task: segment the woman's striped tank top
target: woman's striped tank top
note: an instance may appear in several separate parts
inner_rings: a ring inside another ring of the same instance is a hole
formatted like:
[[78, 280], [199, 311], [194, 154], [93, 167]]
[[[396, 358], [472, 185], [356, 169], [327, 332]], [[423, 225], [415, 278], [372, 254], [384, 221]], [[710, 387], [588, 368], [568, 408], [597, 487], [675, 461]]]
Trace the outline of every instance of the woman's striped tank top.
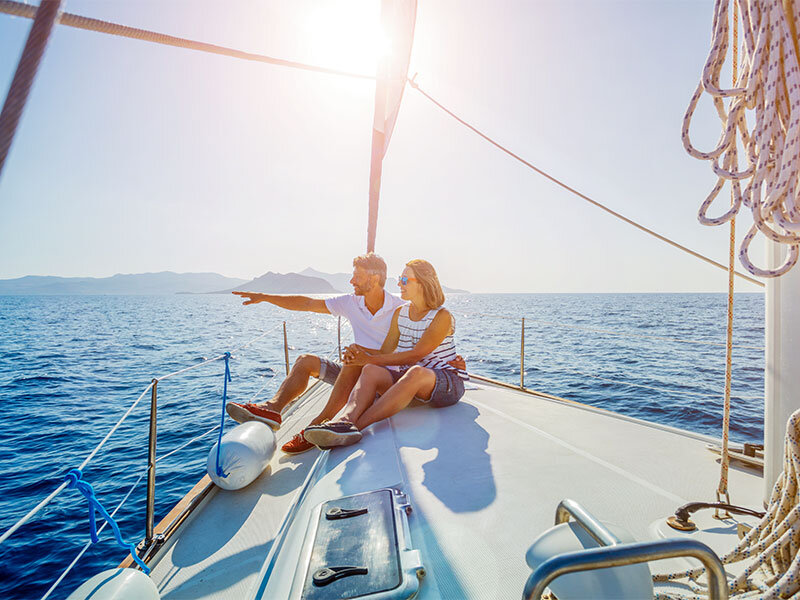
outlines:
[[[429, 310], [421, 320], [415, 322], [409, 318], [409, 303], [400, 308], [398, 319], [399, 338], [396, 352], [410, 351], [414, 348], [434, 318], [443, 307]], [[456, 372], [459, 378], [466, 381], [469, 377], [466, 371], [454, 367], [446, 363], [455, 359], [457, 355], [453, 336], [455, 327], [454, 322], [452, 329], [437, 348], [420, 360], [417, 365], [428, 368], [450, 370]]]

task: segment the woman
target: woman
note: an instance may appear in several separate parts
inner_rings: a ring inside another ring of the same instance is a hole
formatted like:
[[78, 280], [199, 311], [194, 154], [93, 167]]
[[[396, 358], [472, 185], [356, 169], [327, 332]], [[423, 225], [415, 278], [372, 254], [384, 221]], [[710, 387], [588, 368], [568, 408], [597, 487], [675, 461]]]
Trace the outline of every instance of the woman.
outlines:
[[417, 259], [408, 262], [398, 282], [402, 298], [410, 302], [395, 310], [389, 332], [379, 352], [372, 353], [356, 345], [350, 346], [345, 353], [345, 364], [363, 365], [363, 370], [345, 406], [336, 420], [323, 425], [306, 427], [304, 435], [307, 440], [321, 448], [353, 444], [362, 438], [361, 430], [378, 421], [388, 418], [403, 409], [416, 399], [435, 408], [449, 406], [458, 402], [464, 393], [464, 381], [468, 379], [466, 372], [448, 363], [457, 357], [453, 340], [454, 318], [443, 306], [445, 297], [433, 266], [426, 261]]

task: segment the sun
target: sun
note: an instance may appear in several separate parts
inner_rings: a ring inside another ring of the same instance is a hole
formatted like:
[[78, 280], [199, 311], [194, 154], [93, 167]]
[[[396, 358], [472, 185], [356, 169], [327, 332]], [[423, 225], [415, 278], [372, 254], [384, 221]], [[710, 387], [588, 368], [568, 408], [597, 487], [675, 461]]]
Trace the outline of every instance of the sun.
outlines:
[[374, 74], [379, 60], [389, 53], [392, 43], [380, 25], [380, 2], [373, 0], [349, 0], [345, 2], [326, 3], [317, 5], [307, 19], [307, 33], [314, 62], [331, 68], [368, 74]]

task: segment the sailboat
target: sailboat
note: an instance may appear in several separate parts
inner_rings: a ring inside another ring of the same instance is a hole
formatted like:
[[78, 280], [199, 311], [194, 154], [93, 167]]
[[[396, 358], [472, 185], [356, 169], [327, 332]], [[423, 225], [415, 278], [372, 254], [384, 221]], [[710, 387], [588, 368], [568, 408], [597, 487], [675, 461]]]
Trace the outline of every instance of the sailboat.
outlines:
[[[767, 279], [767, 341], [766, 428], [762, 475], [758, 452], [745, 449], [728, 470], [729, 448], [725, 437], [721, 446], [726, 483], [709, 512], [691, 501], [709, 498], [710, 484], [720, 475], [715, 454], [708, 449], [717, 439], [620, 415], [517, 386], [473, 375], [474, 386], [458, 405], [439, 412], [409, 409], [368, 429], [360, 445], [307, 454], [290, 460], [275, 453], [261, 475], [240, 490], [226, 490], [214, 484], [213, 469], [159, 524], [153, 523], [152, 500], [148, 504], [146, 537], [117, 570], [96, 574], [70, 596], [73, 600], [104, 597], [147, 598], [530, 598], [632, 598], [787, 594], [796, 595], [798, 586], [782, 576], [793, 573], [796, 548], [777, 547], [767, 558], [769, 573], [756, 581], [751, 562], [719, 560], [762, 529], [761, 506], [774, 506], [776, 488], [783, 499], [795, 483], [788, 468], [800, 387], [792, 363], [800, 333], [800, 318], [792, 303], [800, 293], [800, 268], [790, 269], [798, 245], [790, 233], [770, 241], [769, 267], [757, 273]], [[49, 32], [56, 23], [291, 67], [311, 67], [59, 12], [60, 1], [44, 0], [38, 8], [9, 1], [0, 2], [0, 10], [35, 20], [0, 120], [0, 174]], [[407, 72], [417, 8], [413, 0], [382, 0], [382, 17], [403, 47], [380, 65], [376, 80], [370, 176], [367, 250], [375, 249], [383, 162], [407, 85], [424, 92]], [[327, 399], [328, 386], [316, 382], [289, 409], [276, 443], [300, 428]], [[752, 1], [743, 18], [752, 25], [761, 11], [794, 24], [796, 4]], [[714, 26], [720, 41], [727, 35], [727, 2], [717, 2]], [[156, 380], [144, 391], [152, 396], [151, 447], [155, 448]], [[766, 42], [756, 38], [747, 67], [753, 67]], [[727, 488], [736, 489], [737, 508], [724, 501]], [[788, 230], [795, 212], [788, 208], [781, 226]], [[475, 131], [518, 160], [526, 162], [479, 131]], [[788, 60], [792, 53], [784, 37], [781, 51]], [[797, 121], [794, 103], [782, 107]], [[785, 96], [793, 96], [793, 73]], [[706, 66], [713, 73], [719, 57]], [[795, 62], [797, 33], [792, 29]], [[714, 48], [725, 56], [726, 45]], [[758, 207], [752, 196], [745, 204]]]

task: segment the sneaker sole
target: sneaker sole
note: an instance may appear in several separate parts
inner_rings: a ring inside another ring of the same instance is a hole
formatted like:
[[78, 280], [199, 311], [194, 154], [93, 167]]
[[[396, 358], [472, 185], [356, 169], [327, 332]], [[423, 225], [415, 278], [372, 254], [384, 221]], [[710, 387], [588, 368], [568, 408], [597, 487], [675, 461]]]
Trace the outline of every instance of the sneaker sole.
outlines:
[[226, 404], [226, 413], [235, 421], [239, 423], [244, 423], [250, 421], [258, 421], [263, 423], [275, 430], [279, 429], [281, 424], [273, 420], [258, 416], [239, 406], [232, 404]]
[[291, 455], [295, 455], [304, 453], [316, 448], [313, 444], [306, 448], [299, 450], [289, 450], [282, 448], [280, 449], [286, 454]]
[[356, 443], [362, 439], [362, 435], [360, 432], [346, 433], [338, 433], [322, 429], [316, 430], [311, 429], [305, 432], [304, 437], [310, 442], [321, 449], [329, 449], [333, 447], [350, 445]]

